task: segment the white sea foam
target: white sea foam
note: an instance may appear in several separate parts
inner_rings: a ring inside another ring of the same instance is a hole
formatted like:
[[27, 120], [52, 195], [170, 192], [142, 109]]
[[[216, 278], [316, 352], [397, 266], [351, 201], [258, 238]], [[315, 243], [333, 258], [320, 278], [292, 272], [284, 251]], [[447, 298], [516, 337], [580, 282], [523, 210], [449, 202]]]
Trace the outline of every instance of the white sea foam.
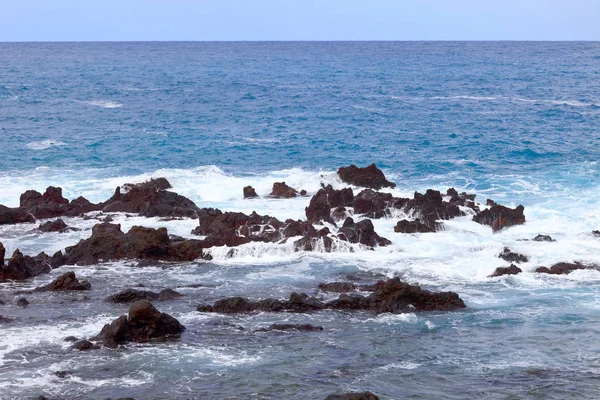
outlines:
[[57, 140], [52, 139], [48, 139], [42, 141], [30, 142], [25, 145], [25, 147], [31, 150], [43, 150], [55, 147], [60, 147], [68, 145], [64, 142]]
[[87, 101], [84, 103], [94, 106], [103, 107], [101, 108], [111, 109], [120, 108], [124, 105], [122, 104], [114, 101], [104, 100], [96, 100], [92, 101]]

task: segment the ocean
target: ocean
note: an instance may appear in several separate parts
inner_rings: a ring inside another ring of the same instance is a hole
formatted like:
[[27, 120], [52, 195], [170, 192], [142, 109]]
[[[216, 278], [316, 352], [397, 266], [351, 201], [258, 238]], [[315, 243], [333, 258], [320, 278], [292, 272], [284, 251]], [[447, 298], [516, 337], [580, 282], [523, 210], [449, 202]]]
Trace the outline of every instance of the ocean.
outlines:
[[[309, 198], [269, 199], [272, 183], [282, 181], [312, 196], [324, 184], [345, 188], [335, 172], [340, 166], [376, 164], [397, 187], [383, 191], [411, 199], [415, 191], [456, 189], [477, 195], [476, 200], [484, 204], [488, 198], [510, 207], [525, 206], [526, 223], [496, 232], [466, 216], [444, 221], [442, 232], [400, 235], [392, 229], [403, 213], [373, 221], [376, 231], [393, 243], [372, 251], [296, 252], [287, 244], [250, 243], [234, 249], [212, 248], [213, 260], [162, 267], [133, 268], [130, 261], [63, 267], [24, 282], [0, 283], [0, 314], [15, 321], [0, 325], [0, 398], [93, 399], [127, 397], [146, 399], [323, 399], [330, 393], [369, 390], [384, 399], [545, 399], [600, 398], [600, 271], [582, 269], [566, 275], [537, 274], [535, 268], [562, 262], [600, 263], [600, 239], [590, 233], [600, 227], [600, 42], [128, 42], [119, 43], [0, 43], [0, 204], [16, 207], [24, 190], [60, 186], [69, 200], [81, 196], [95, 202], [107, 200], [119, 185], [165, 176], [177, 191], [200, 206], [304, 220]], [[195, 306], [230, 296], [286, 298], [292, 291], [316, 294], [317, 283], [345, 280], [366, 282], [395, 277], [433, 291], [457, 291], [468, 307], [463, 311], [374, 315], [368, 312], [272, 313], [225, 315], [196, 312]], [[76, 352], [63, 339], [68, 336], [90, 337], [128, 308], [102, 301], [109, 295], [140, 284], [157, 291], [170, 286], [186, 296], [155, 306], [179, 319], [188, 328], [179, 341]], [[64, 218], [68, 225], [82, 229], [65, 233], [38, 233], [31, 224], [0, 225], [0, 239], [10, 256], [17, 247], [26, 254], [53, 253], [88, 237], [95, 220]], [[78, 294], [33, 293], [28, 308], [17, 307], [18, 291], [38, 287], [71, 270], [93, 283], [88, 302]], [[198, 220], [166, 220], [116, 214], [113, 219], [126, 231], [131, 226], [167, 227], [169, 232], [190, 239]], [[505, 246], [530, 258], [519, 275], [488, 278], [494, 269], [508, 264], [497, 256]], [[283, 322], [323, 325], [323, 332], [255, 333], [256, 329]], [[261, 198], [243, 200], [242, 187], [252, 184]], [[524, 241], [540, 234], [551, 235], [555, 242]], [[56, 371], [68, 371], [67, 378], [57, 377]]]

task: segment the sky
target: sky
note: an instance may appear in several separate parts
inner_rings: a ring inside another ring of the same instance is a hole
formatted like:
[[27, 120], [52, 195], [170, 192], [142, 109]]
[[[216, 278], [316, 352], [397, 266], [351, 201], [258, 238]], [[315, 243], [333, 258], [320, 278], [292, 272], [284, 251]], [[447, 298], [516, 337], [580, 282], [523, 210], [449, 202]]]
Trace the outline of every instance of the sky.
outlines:
[[320, 40], [600, 40], [600, 0], [298, 0], [0, 0], [0, 41], [168, 41], [187, 40], [191, 41]]

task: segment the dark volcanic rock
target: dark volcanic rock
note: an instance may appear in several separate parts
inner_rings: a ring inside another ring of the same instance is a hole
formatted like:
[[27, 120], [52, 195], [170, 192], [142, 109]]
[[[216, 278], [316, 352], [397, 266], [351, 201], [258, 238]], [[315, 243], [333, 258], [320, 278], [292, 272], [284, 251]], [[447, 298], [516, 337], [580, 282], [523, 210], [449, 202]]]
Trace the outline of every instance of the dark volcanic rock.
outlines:
[[91, 290], [91, 284], [87, 280], [81, 281], [78, 280], [74, 272], [67, 272], [50, 283], [44, 286], [38, 287], [34, 290], [35, 292], [54, 291], [76, 291]]
[[171, 243], [166, 228], [160, 228], [156, 229], [137, 226], [132, 227], [126, 234], [121, 231], [120, 225], [106, 223], [95, 225], [92, 230], [92, 234], [90, 238], [81, 241], [77, 244], [65, 249], [64, 264], [80, 264], [85, 265], [97, 263], [101, 260], [106, 261], [124, 259], [147, 259], [169, 261], [191, 261], [195, 259], [204, 257], [203, 252], [203, 244], [197, 240], [186, 240], [182, 242]]
[[53, 221], [49, 221], [38, 226], [38, 230], [44, 232], [57, 232], [62, 233], [66, 231], [68, 227], [65, 222], [61, 219], [58, 219]]
[[326, 397], [325, 400], [380, 400], [380, 398], [374, 394], [368, 391], [364, 392], [357, 392], [337, 394], [332, 394]]
[[182, 297], [184, 296], [180, 293], [172, 289], [167, 288], [162, 290], [158, 293], [160, 301], [164, 301], [177, 299]]
[[113, 295], [109, 296], [105, 301], [116, 303], [128, 303], [140, 300], [156, 301], [159, 297], [158, 293], [152, 292], [151, 291], [132, 289], [130, 288]]
[[13, 255], [4, 266], [0, 266], [0, 281], [13, 280], [22, 280], [49, 272], [53, 266], [52, 259], [44, 253], [41, 253], [34, 257], [24, 255], [17, 249], [13, 254]]
[[537, 236], [532, 239], [531, 240], [539, 242], [554, 242], [557, 240], [554, 240], [551, 236], [547, 235], [538, 234]]
[[348, 167], [340, 167], [337, 172], [341, 180], [352, 185], [370, 188], [378, 190], [385, 187], [395, 188], [396, 184], [388, 181], [382, 171], [373, 163], [369, 167], [360, 168], [353, 164]]
[[99, 209], [99, 205], [92, 204], [86, 199], [82, 197], [70, 201], [62, 196], [62, 188], [49, 186], [43, 194], [33, 190], [28, 190], [20, 196], [20, 209], [24, 210], [39, 219], [49, 218], [53, 218], [61, 216], [75, 216]]
[[16, 303], [19, 307], [25, 308], [29, 306], [30, 303], [29, 302], [26, 298], [19, 298]]
[[271, 192], [270, 196], [277, 198], [292, 198], [297, 196], [298, 192], [294, 189], [290, 187], [284, 182], [277, 182], [273, 184], [272, 192]]
[[254, 198], [258, 197], [258, 196], [255, 190], [252, 186], [247, 186], [243, 188], [243, 194], [244, 198]]
[[254, 331], [257, 332], [280, 331], [301, 331], [305, 332], [318, 331], [323, 331], [323, 327], [319, 326], [315, 326], [311, 324], [273, 324], [266, 328], [260, 328]]
[[81, 351], [86, 351], [99, 348], [100, 347], [87, 340], [79, 340], [72, 345], [71, 348], [74, 349]]
[[148, 181], [142, 183], [130, 184], [132, 183], [127, 183], [123, 185], [124, 190], [128, 191], [135, 187], [152, 187], [158, 190], [165, 190], [170, 189], [173, 187], [167, 179], [163, 177], [158, 178], [153, 178]]
[[6, 250], [1, 241], [0, 244], [0, 268], [4, 266], [4, 262], [6, 251]]
[[496, 277], [506, 275], [515, 275], [521, 273], [522, 271], [521, 269], [513, 264], [512, 264], [508, 267], [500, 267], [496, 268], [494, 272], [490, 275], [487, 277]]
[[503, 252], [499, 254], [498, 253], [498, 257], [512, 263], [521, 263], [528, 262], [528, 257], [524, 255], [517, 253], [512, 252], [508, 247], [504, 247]]
[[355, 224], [352, 218], [348, 217], [338, 232], [338, 237], [351, 243], [361, 243], [371, 247], [378, 246], [386, 246], [391, 244], [391, 241], [378, 235], [374, 229], [373, 223], [368, 219], [363, 220]]
[[334, 223], [330, 213], [332, 209], [340, 207], [353, 206], [354, 196], [353, 192], [351, 188], [347, 188], [339, 190], [335, 190], [330, 184], [320, 190], [312, 197], [308, 207], [305, 210], [307, 220], [313, 223], [320, 223], [323, 221]]
[[473, 218], [474, 221], [478, 223], [491, 226], [494, 232], [495, 232], [504, 228], [525, 223], [524, 208], [521, 204], [514, 209], [513, 209], [500, 205], [494, 203], [491, 208], [482, 211], [476, 214]]
[[419, 216], [422, 223], [434, 230], [438, 230], [437, 220], [447, 220], [456, 217], [465, 215], [455, 203], [444, 201], [440, 192], [435, 190], [430, 189], [424, 194], [417, 192], [414, 193], [414, 198], [408, 201], [404, 206], [405, 210], [411, 211]]
[[[355, 213], [364, 215], [370, 218], [381, 218], [387, 215], [388, 208], [392, 208], [398, 199], [394, 198], [392, 194], [386, 193], [376, 192], [370, 189], [365, 189], [357, 194], [354, 198], [353, 203]], [[404, 199], [402, 207], [407, 200], [408, 199]]]
[[34, 223], [36, 220], [34, 216], [25, 210], [18, 208], [11, 208], [1, 205], [0, 206], [0, 225], [8, 224], [29, 223]]
[[348, 282], [333, 282], [331, 283], [321, 283], [317, 286], [320, 290], [329, 292], [342, 293], [352, 292], [356, 290], [356, 286], [352, 283]]
[[240, 297], [227, 298], [216, 302], [213, 306], [207, 305], [201, 305], [197, 307], [197, 311], [206, 312], [231, 313], [260, 311], [269, 312], [279, 312], [284, 311], [305, 312], [325, 309], [348, 310], [368, 310], [377, 313], [397, 313], [417, 311], [455, 310], [467, 307], [455, 292], [442, 292], [436, 293], [421, 289], [419, 286], [413, 286], [394, 278], [376, 286], [375, 291], [366, 297], [358, 294], [347, 295], [343, 294], [337, 299], [326, 303], [305, 294], [291, 293], [289, 300], [268, 299], [257, 301], [253, 301]]
[[144, 342], [158, 340], [164, 340], [172, 338], [177, 338], [186, 329], [178, 320], [168, 314], [159, 312], [148, 300], [140, 300], [133, 303], [130, 307], [128, 316], [122, 316], [116, 319], [110, 324], [105, 325], [100, 333], [94, 340], [101, 340], [103, 345], [107, 347], [115, 347], [119, 344], [130, 342]]
[[4, 316], [0, 315], [0, 324], [5, 323], [9, 323], [13, 321], [12, 319], [3, 317]]
[[435, 230], [424, 224], [420, 222], [420, 218], [413, 221], [409, 221], [404, 219], [398, 222], [394, 228], [394, 231], [398, 233], [424, 233], [435, 232]]
[[568, 274], [575, 270], [588, 269], [599, 269], [598, 266], [582, 264], [578, 262], [572, 263], [561, 262], [554, 265], [548, 269], [547, 267], [540, 267], [535, 270], [535, 272], [540, 273], [544, 273], [557, 275]]

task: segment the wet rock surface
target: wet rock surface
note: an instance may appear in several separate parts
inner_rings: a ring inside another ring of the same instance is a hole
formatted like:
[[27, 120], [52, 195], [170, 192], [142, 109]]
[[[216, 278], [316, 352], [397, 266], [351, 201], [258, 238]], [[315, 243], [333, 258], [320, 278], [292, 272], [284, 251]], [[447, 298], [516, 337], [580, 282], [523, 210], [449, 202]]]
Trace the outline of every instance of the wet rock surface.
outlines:
[[420, 222], [420, 219], [417, 219], [413, 221], [403, 220], [399, 221], [394, 228], [395, 233], [426, 233], [435, 232], [435, 230], [424, 224]]
[[482, 211], [476, 214], [473, 218], [474, 221], [478, 223], [491, 226], [493, 231], [495, 232], [508, 227], [525, 223], [524, 207], [520, 205], [513, 209], [494, 203], [493, 202], [491, 208]]
[[368, 391], [364, 392], [357, 392], [337, 394], [332, 394], [327, 396], [324, 400], [379, 400], [380, 398], [374, 394]]
[[289, 186], [284, 182], [277, 182], [273, 184], [272, 191], [270, 196], [276, 198], [293, 198], [298, 196], [299, 192], [295, 189]]
[[520, 268], [513, 264], [512, 264], [508, 267], [499, 267], [495, 269], [495, 271], [488, 277], [497, 277], [505, 275], [514, 275], [518, 274], [522, 272], [521, 268]]
[[512, 263], [525, 263], [529, 260], [527, 256], [514, 252], [511, 251], [508, 247], [504, 247], [503, 251], [499, 254], [498, 253], [498, 257]]
[[374, 165], [374, 163], [366, 167], [360, 168], [353, 164], [347, 167], [340, 167], [337, 172], [338, 175], [343, 182], [357, 186], [370, 188], [378, 190], [386, 187], [393, 188], [397, 185], [389, 181], [388, 181], [382, 171]]
[[243, 197], [246, 198], [254, 198], [258, 197], [258, 196], [255, 190], [252, 186], [247, 186], [243, 188]]
[[57, 266], [58, 261], [54, 258], [50, 257], [43, 252], [34, 257], [23, 255], [17, 248], [14, 252], [11, 258], [7, 261], [5, 265], [0, 265], [0, 282], [10, 280], [22, 280], [45, 273], [50, 272], [53, 267]]
[[130, 288], [108, 297], [106, 301], [114, 303], [131, 303], [140, 300], [157, 301], [162, 301], [175, 299], [183, 297], [181, 294], [171, 289], [166, 289], [162, 290], [158, 293], [146, 290], [140, 290]]
[[68, 227], [66, 223], [61, 219], [58, 219], [53, 221], [49, 221], [38, 226], [38, 230], [42, 232], [57, 232], [62, 233], [67, 231]]
[[600, 267], [596, 265], [586, 265], [579, 262], [570, 263], [566, 262], [561, 262], [553, 265], [549, 268], [543, 266], [536, 269], [535, 272], [539, 273], [543, 273], [555, 275], [561, 275], [568, 274], [576, 270], [593, 269], [600, 270]]
[[56, 279], [47, 285], [35, 288], [33, 292], [58, 291], [76, 291], [91, 290], [91, 284], [87, 280], [81, 281], [78, 280], [74, 272], [67, 272]]
[[353, 243], [360, 243], [371, 247], [378, 246], [386, 246], [392, 244], [389, 240], [380, 236], [375, 232], [373, 224], [371, 220], [365, 219], [356, 223], [354, 221], [350, 216], [344, 222], [343, 226], [339, 230], [337, 236], [341, 239]]
[[282, 331], [293, 331], [306, 332], [319, 331], [323, 331], [323, 327], [310, 324], [273, 324], [268, 327], [256, 329], [255, 332], [259, 332]]

